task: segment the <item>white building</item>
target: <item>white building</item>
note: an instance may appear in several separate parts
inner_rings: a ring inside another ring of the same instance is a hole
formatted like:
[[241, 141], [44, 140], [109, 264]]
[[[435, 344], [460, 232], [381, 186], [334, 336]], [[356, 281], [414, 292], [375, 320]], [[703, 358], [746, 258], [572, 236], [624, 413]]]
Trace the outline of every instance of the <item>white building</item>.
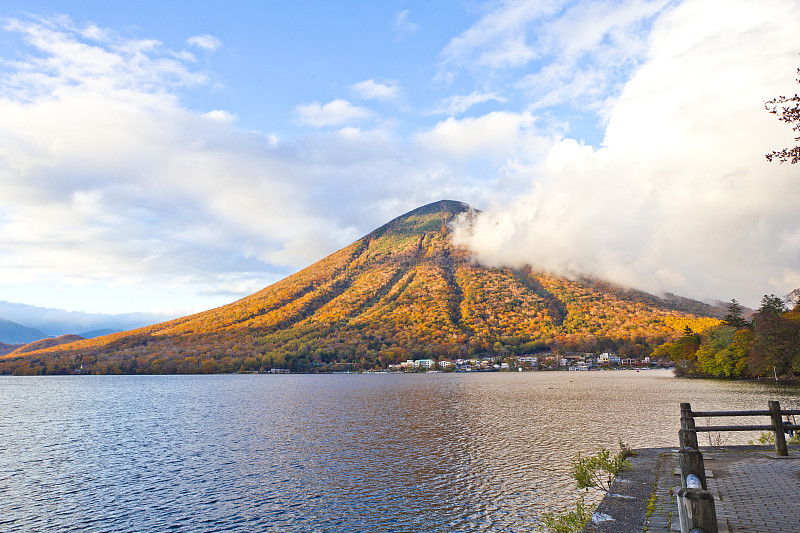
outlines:
[[618, 355], [611, 354], [607, 352], [605, 352], [599, 355], [599, 364], [609, 364], [613, 365], [616, 364], [620, 364], [621, 361]]

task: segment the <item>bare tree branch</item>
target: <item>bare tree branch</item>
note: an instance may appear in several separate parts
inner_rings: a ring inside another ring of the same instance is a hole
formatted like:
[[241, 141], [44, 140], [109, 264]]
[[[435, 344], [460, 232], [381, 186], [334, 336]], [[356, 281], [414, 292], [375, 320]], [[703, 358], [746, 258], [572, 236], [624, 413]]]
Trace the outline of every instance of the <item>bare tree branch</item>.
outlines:
[[[777, 116], [779, 120], [791, 125], [794, 131], [800, 133], [800, 97], [797, 93], [793, 97], [780, 96], [769, 101], [765, 102], [765, 108], [768, 112]], [[792, 164], [800, 162], [800, 145], [793, 148], [786, 148], [765, 155], [766, 159], [771, 162], [776, 159], [781, 163], [788, 161]], [[800, 135], [795, 137], [795, 141], [800, 141]], [[800, 67], [797, 72], [800, 76]], [[796, 80], [800, 83], [800, 77]]]

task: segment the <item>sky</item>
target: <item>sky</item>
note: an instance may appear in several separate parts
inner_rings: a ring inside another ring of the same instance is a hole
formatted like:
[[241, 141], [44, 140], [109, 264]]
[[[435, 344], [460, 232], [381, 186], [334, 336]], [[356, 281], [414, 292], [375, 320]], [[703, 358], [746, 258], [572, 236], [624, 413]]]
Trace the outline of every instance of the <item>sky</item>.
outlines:
[[783, 295], [800, 285], [800, 165], [768, 163], [763, 155], [794, 144], [793, 131], [764, 110], [764, 101], [798, 91], [800, 4], [793, 0], [443, 1], [327, 2], [116, 2], [5, 0], [0, 7], [0, 301], [97, 314], [146, 313], [150, 316], [178, 316], [226, 304], [271, 284], [345, 246], [402, 213], [442, 198], [466, 202], [483, 213], [453, 229], [456, 243], [469, 247], [483, 265], [534, 266], [566, 275], [588, 274], [656, 293], [669, 292], [706, 301], [735, 299], [755, 307], [764, 293]]

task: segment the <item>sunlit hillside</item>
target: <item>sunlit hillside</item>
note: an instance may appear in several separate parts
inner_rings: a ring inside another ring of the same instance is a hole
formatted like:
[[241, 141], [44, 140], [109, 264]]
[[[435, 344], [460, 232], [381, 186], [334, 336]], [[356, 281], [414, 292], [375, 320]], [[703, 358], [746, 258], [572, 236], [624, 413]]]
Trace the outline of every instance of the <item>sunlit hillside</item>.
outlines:
[[469, 252], [450, 245], [448, 225], [458, 214], [471, 212], [465, 203], [441, 200], [403, 215], [343, 249], [297, 273], [250, 296], [226, 306], [152, 326], [40, 350], [12, 353], [0, 359], [0, 373], [65, 373], [69, 372], [134, 373], [212, 372], [288, 368], [301, 372], [353, 366], [361, 368], [382, 367], [411, 358], [454, 358], [466, 356], [524, 354], [549, 349], [568, 351], [614, 350], [623, 355], [648, 355], [658, 343], [682, 334], [687, 325], [696, 332], [718, 323], [719, 309], [676, 297], [665, 299], [594, 280], [573, 280], [528, 269], [487, 268], [471, 262]]

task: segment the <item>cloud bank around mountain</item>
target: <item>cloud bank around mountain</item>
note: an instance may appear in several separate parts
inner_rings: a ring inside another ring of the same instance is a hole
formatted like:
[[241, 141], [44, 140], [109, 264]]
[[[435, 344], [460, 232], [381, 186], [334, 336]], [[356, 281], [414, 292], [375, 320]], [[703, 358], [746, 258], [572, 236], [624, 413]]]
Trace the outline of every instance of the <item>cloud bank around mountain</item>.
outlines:
[[763, 155], [792, 141], [791, 131], [764, 110], [763, 102], [776, 95], [776, 87], [787, 93], [797, 90], [793, 74], [799, 61], [800, 44], [793, 21], [800, 21], [800, 6], [790, 2], [729, 2], [697, 1], [683, 3], [658, 18], [649, 37], [646, 59], [610, 109], [604, 143], [596, 149], [565, 138], [553, 145], [542, 162], [531, 169], [530, 189], [514, 201], [490, 207], [471, 224], [465, 222], [456, 229], [456, 241], [473, 249], [479, 261], [494, 265], [532, 264], [548, 270], [575, 275], [585, 273], [655, 292], [668, 291], [700, 298], [740, 299], [754, 306], [765, 291], [782, 295], [800, 284], [800, 220], [796, 203], [800, 193], [800, 168], [768, 163]]

